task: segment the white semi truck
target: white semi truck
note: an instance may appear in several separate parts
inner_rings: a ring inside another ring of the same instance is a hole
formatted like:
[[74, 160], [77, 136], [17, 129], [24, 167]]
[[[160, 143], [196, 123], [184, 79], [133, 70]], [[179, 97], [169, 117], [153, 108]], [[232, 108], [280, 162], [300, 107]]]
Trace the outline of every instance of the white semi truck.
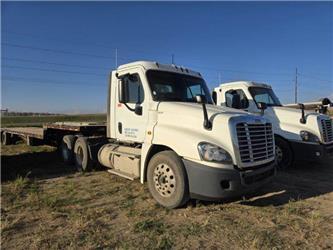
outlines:
[[[250, 112], [254, 114], [258, 114], [262, 113], [263, 116], [271, 121], [273, 125], [275, 137], [277, 162], [278, 168], [287, 168], [291, 166], [295, 160], [320, 161], [330, 162], [330, 158], [333, 154], [333, 130], [332, 119], [326, 115], [308, 111], [304, 111], [304, 105], [299, 104], [300, 109], [296, 109], [289, 107], [284, 107], [279, 100], [273, 91], [271, 86], [267, 84], [248, 81], [236, 81], [221, 84], [215, 88], [212, 94], [215, 104], [222, 106], [229, 107]], [[324, 99], [323, 107], [329, 103], [328, 99]], [[263, 106], [268, 109], [263, 111]]]
[[[106, 134], [96, 133], [93, 126], [75, 129], [71, 126], [64, 124], [56, 130], [50, 125], [38, 134], [41, 141], [62, 136], [61, 151], [65, 162], [75, 164], [79, 170], [88, 171], [97, 163], [107, 167], [109, 172], [132, 180], [139, 178], [142, 184], [147, 181], [149, 189], [154, 199], [163, 206], [170, 208], [182, 206], [191, 198], [205, 199], [210, 200], [237, 197], [256, 190], [271, 180], [275, 173], [275, 149], [272, 125], [266, 118], [233, 109], [214, 106], [205, 82], [200, 74], [191, 70], [173, 65], [165, 65], [153, 62], [139, 61], [120, 66], [110, 74], [108, 93]], [[21, 128], [3, 129], [4, 143], [9, 143], [12, 136], [25, 136]]]

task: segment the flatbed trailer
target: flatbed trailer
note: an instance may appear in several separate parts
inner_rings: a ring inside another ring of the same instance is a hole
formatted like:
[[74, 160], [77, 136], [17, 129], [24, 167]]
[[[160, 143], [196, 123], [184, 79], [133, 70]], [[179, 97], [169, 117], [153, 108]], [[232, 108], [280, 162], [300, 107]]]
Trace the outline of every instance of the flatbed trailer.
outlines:
[[62, 140], [65, 135], [71, 135], [94, 136], [106, 136], [106, 125], [102, 124], [83, 122], [58, 122], [54, 123], [43, 124], [43, 127], [15, 127], [1, 128], [1, 141], [3, 145], [8, 145], [13, 143], [19, 139], [25, 139], [28, 145], [40, 145], [42, 144], [47, 145], [58, 146], [61, 144]]

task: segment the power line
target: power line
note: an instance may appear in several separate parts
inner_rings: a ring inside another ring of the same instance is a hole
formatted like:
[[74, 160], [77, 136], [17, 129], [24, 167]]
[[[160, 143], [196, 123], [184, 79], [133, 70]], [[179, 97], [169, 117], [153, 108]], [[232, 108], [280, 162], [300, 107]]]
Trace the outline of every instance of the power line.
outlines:
[[90, 87], [92, 86], [95, 87], [107, 87], [107, 85], [93, 84], [92, 84], [88, 82], [68, 82], [56, 81], [48, 79], [42, 79], [30, 78], [10, 76], [6, 76], [1, 78], [3, 79], [1, 80], [10, 81], [23, 83], [25, 82], [29, 82], [34, 84], [41, 85], [43, 85], [39, 83], [47, 84], [64, 85], [82, 85]]
[[68, 64], [53, 62], [47, 61], [41, 60], [43, 61], [35, 60], [25, 59], [19, 58], [3, 57], [1, 58], [5, 60], [16, 61], [24, 62], [35, 63], [43, 64], [56, 65], [60, 66], [75, 67], [79, 68], [94, 69], [98, 69], [111, 70], [111, 68], [101, 67], [92, 66], [88, 66], [72, 64]]
[[79, 44], [77, 43], [83, 44], [87, 44], [96, 46], [110, 49], [114, 49], [115, 48], [108, 43], [108, 45], [103, 45], [100, 43], [83, 41], [81, 38], [80, 40], [74, 39], [68, 39], [66, 36], [66, 39], [59, 39], [58, 37], [54, 36], [45, 37], [45, 35], [39, 35], [28, 33], [24, 33], [12, 31], [4, 31], [4, 33], [17, 35], [19, 36], [36, 38], [40, 38], [45, 40], [58, 41], [62, 42], [62, 43]]
[[[76, 52], [71, 51], [57, 50], [46, 48], [41, 48], [30, 46], [21, 45], [19, 44], [3, 43], [4, 45], [9, 46], [23, 48], [43, 51], [57, 53], [67, 54], [71, 54], [83, 56], [89, 56], [108, 59], [113, 57], [109, 57], [100, 55], [91, 54]], [[201, 66], [197, 65], [191, 65], [194, 67], [211, 70], [219, 72], [223, 71], [227, 72], [244, 73], [252, 74], [267, 75], [290, 75], [285, 73], [274, 73], [246, 71], [239, 70], [225, 69], [222, 70], [217, 68]], [[33, 70], [53, 72], [76, 74], [94, 75], [103, 76], [105, 75], [83, 72], [63, 71], [61, 70], [32, 68], [15, 66], [3, 66], [10, 68], [18, 68], [28, 70]], [[78, 65], [74, 65], [59, 63], [43, 61], [34, 61], [40, 63], [54, 65], [59, 65], [72, 67], [93, 68], [86, 66]], [[311, 78], [327, 83], [333, 83], [328, 81], [324, 80], [311, 76], [297, 73], [299, 75]], [[116, 62], [116, 66], [118, 63], [118, 52], [116, 48], [116, 54], [115, 58]], [[29, 62], [34, 60], [18, 59], [8, 59], [11, 60], [19, 60]], [[109, 71], [111, 69], [103, 68]], [[289, 81], [288, 79], [283, 81]], [[295, 99], [297, 98], [295, 95]]]
[[82, 74], [86, 75], [90, 75], [101, 76], [105, 77], [108, 75], [106, 74], [97, 74], [84, 72], [72, 71], [65, 71], [61, 70], [47, 69], [36, 68], [28, 67], [15, 66], [9, 65], [4, 65], [1, 67], [8, 68], [13, 68], [27, 70], [41, 71], [52, 72], [66, 73], [73, 74], [78, 74], [82, 75]]
[[[79, 52], [68, 51], [62, 50], [58, 50], [46, 48], [42, 48], [31, 46], [27, 46], [19, 44], [6, 43], [2, 43], [3, 45], [11, 47], [16, 47], [20, 48], [36, 50], [50, 52], [55, 53], [70, 54], [84, 56], [102, 58], [109, 59], [114, 57], [117, 62], [118, 65], [118, 59], [120, 58], [126, 60], [129, 58], [120, 57], [118, 56], [118, 52], [117, 52], [115, 57], [92, 54], [83, 53]], [[289, 75], [291, 74], [283, 73], [274, 73], [260, 72], [246, 71], [229, 69], [225, 69], [209, 67], [197, 65], [191, 65], [191, 67], [195, 67], [197, 68], [216, 71], [220, 72], [222, 71], [238, 73], [258, 74], [261, 75]]]
[[[74, 44], [80, 43], [85, 44], [90, 44], [96, 46], [107, 48], [116, 49], [115, 46], [110, 46], [110, 42], [100, 43], [83, 41], [81, 38], [80, 40], [74, 39], [60, 39], [57, 37], [52, 37], [52, 38], [34, 34], [28, 33], [24, 33], [13, 31], [4, 31], [4, 33], [13, 34], [21, 36], [32, 37], [36, 37], [48, 40], [52, 40], [52, 41], [56, 40], [61, 42], [68, 43], [68, 42]], [[68, 51], [61, 51], [50, 49], [46, 49], [38, 48], [30, 46], [19, 45], [15, 44], [3, 43], [4, 45], [25, 48], [35, 49], [59, 53], [65, 53], [76, 54], [84, 56], [91, 56], [105, 58], [109, 59], [110, 57], [113, 58], [112, 56], [108, 57], [108, 56], [88, 54], [84, 53]], [[223, 69], [222, 71], [240, 73], [258, 74], [265, 75], [291, 75], [291, 73], [278, 73], [256, 72], [239, 70], [227, 69]], [[191, 66], [203, 69], [218, 71], [221, 71], [221, 69], [196, 65]], [[332, 81], [323, 80], [316, 77], [311, 76], [302, 74], [298, 74], [301, 75], [318, 80], [324, 82], [332, 83]], [[137, 50], [129, 49], [131, 51], [135, 51], [141, 53], [147, 53], [147, 52]], [[117, 52], [116, 55], [119, 58], [127, 60], [130, 58], [119, 57]], [[174, 54], [172, 54], [172, 61], [174, 64]], [[118, 61], [117, 64], [118, 66]]]
[[299, 74], [299, 75], [304, 77], [307, 78], [314, 79], [318, 81], [329, 83], [331, 83], [332, 85], [333, 81], [327, 80], [319, 79], [316, 77], [305, 74], [301, 73], [303, 74]]
[[203, 66], [190, 64], [191, 67], [196, 68], [202, 69], [215, 71], [220, 72], [226, 71], [226, 72], [243, 73], [253, 74], [268, 75], [286, 75], [291, 76], [291, 73], [276, 73], [258, 72], [249, 71], [237, 70], [230, 69], [216, 68]]
[[2, 43], [2, 45], [8, 46], [10, 47], [14, 47], [28, 49], [43, 51], [48, 52], [66, 54], [78, 55], [83, 56], [94, 57], [98, 58], [109, 59], [114, 58], [111, 56], [107, 56], [92, 54], [77, 52], [63, 50], [59, 50], [46, 48], [41, 48], [32, 46], [28, 46], [19, 44], [6, 43]]
[[[50, 49], [39, 48], [31, 46], [19, 45], [18, 44], [2, 43], [5, 45], [15, 47], [25, 48], [36, 49], [51, 52], [59, 53], [63, 53], [67, 54], [67, 53], [80, 55], [85, 56], [92, 56], [96, 57], [107, 58], [109, 59], [110, 57], [99, 55], [88, 54], [84, 53], [67, 51]], [[244, 71], [228, 69], [223, 69], [223, 71], [239, 73], [261, 74], [264, 75], [286, 75], [288, 74], [278, 73], [271, 73]], [[221, 69], [214, 68], [197, 65], [192, 65], [193, 67], [217, 71], [221, 71]], [[116, 62], [120, 58], [124, 60], [128, 60], [130, 58], [119, 57], [118, 54], [117, 48], [112, 47], [108, 46], [107, 48], [112, 48], [116, 50], [115, 60]], [[16, 32], [6, 31], [6, 33], [18, 34], [19, 35], [35, 37], [40, 37], [35, 35], [29, 34], [25, 34]], [[172, 61], [173, 65], [175, 63], [174, 54], [172, 54]], [[60, 39], [55, 39], [59, 41], [65, 42]], [[92, 44], [96, 45], [96, 43], [89, 43], [88, 41], [88, 44]], [[146, 52], [140, 51], [140, 53], [145, 53], [146, 55]], [[82, 39], [80, 41], [82, 44]], [[115, 64], [118, 65], [118, 62]]]
[[[4, 31], [4, 33], [13, 34], [26, 37], [34, 37], [43, 39], [48, 40], [55, 41], [59, 41], [63, 43], [75, 44], [76, 46], [78, 43], [83, 44], [92, 45], [95, 47], [99, 47], [108, 49], [112, 49], [112, 50], [118, 47], [114, 44], [111, 43], [113, 42], [105, 41], [104, 43], [98, 42], [99, 43], [89, 41], [85, 41], [82, 39], [68, 39], [67, 36], [65, 40], [59, 38], [55, 36], [44, 37], [46, 36], [44, 34], [43, 36], [29, 33], [24, 33], [12, 31]], [[143, 51], [135, 49], [127, 49], [133, 52], [140, 53], [148, 53], [145, 51]], [[89, 34], [85, 34], [81, 32], [80, 33], [85, 37], [89, 36]], [[75, 33], [78, 34], [78, 32]]]

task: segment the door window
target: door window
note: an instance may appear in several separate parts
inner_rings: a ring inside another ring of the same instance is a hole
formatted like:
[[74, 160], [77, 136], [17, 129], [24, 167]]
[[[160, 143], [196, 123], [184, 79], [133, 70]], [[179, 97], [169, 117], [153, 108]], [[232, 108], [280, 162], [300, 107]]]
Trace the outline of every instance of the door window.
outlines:
[[231, 90], [227, 91], [225, 95], [226, 101], [226, 106], [228, 107], [240, 109], [245, 109], [249, 107], [249, 102], [243, 90], [239, 89], [237, 90]]
[[124, 79], [127, 83], [128, 96], [129, 98], [128, 103], [140, 104], [143, 102], [144, 98], [144, 92], [142, 84], [140, 78], [138, 74], [134, 74], [129, 76]]

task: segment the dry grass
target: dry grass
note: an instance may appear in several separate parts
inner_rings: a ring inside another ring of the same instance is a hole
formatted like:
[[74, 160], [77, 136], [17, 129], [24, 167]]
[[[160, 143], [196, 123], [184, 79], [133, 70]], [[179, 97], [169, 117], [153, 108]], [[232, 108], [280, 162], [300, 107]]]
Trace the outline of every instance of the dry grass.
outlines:
[[[50, 148], [40, 147], [38, 151], [27, 148], [25, 152], [20, 145], [2, 148], [2, 163], [21, 169], [16, 177], [2, 182], [1, 209], [2, 248], [7, 249], [46, 249], [85, 248], [90, 249], [101, 248], [142, 249], [220, 248], [227, 249], [278, 249], [295, 248], [304, 249], [333, 248], [332, 229], [333, 220], [332, 201], [332, 169], [325, 166], [319, 171], [326, 177], [316, 176], [312, 173], [320, 174], [312, 168], [296, 169], [287, 173], [279, 174], [275, 182], [256, 196], [240, 201], [225, 203], [216, 203], [192, 201], [185, 208], [174, 210], [165, 209], [157, 205], [149, 194], [147, 187], [136, 181], [132, 182], [102, 171], [85, 174], [76, 173], [57, 160], [53, 160], [45, 166], [45, 159], [52, 158], [54, 153]], [[22, 153], [32, 154], [35, 161], [32, 168], [20, 167], [28, 164], [25, 159], [18, 159], [12, 153], [16, 149]]]

